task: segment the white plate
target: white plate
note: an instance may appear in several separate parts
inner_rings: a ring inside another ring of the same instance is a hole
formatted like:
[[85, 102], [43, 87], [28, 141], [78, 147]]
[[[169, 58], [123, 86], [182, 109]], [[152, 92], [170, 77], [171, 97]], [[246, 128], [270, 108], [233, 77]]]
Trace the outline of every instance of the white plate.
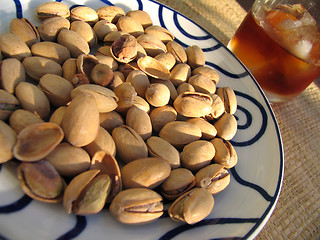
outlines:
[[[106, 209], [94, 216], [84, 216], [67, 215], [60, 204], [46, 204], [31, 200], [22, 193], [14, 170], [4, 164], [0, 171], [0, 238], [13, 240], [28, 239], [38, 240], [49, 239], [149, 239], [252, 239], [258, 234], [269, 218], [275, 206], [280, 193], [284, 168], [283, 152], [281, 138], [275, 117], [269, 104], [258, 85], [245, 68], [224, 45], [206, 31], [179, 13], [159, 3], [149, 0], [116, 0], [112, 1], [102, 0], [61, 0], [68, 5], [84, 4], [95, 9], [106, 4], [112, 4], [122, 7], [125, 11], [138, 9], [147, 11], [151, 16], [155, 25], [160, 25], [167, 28], [175, 35], [178, 42], [184, 46], [196, 44], [202, 48], [205, 53], [207, 64], [217, 70], [221, 78], [218, 86], [230, 86], [235, 90], [239, 107], [235, 115], [238, 122], [238, 131], [232, 142], [238, 154], [239, 161], [235, 168], [231, 170], [232, 177], [231, 182], [227, 189], [215, 196], [215, 205], [211, 214], [204, 220], [194, 225], [189, 225], [172, 222], [166, 215], [153, 223], [137, 226], [124, 225], [113, 219]], [[43, 0], [7, 0], [0, 5], [1, 32], [7, 31], [11, 19], [15, 17], [25, 17], [38, 24], [35, 14], [35, 9]]]

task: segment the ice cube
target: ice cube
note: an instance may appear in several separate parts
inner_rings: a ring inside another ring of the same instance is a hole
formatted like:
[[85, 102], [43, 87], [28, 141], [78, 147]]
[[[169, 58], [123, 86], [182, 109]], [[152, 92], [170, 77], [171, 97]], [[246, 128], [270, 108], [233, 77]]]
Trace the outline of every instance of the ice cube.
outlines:
[[311, 25], [316, 26], [316, 21], [313, 17], [308, 11], [304, 11], [299, 18], [298, 22], [299, 21], [301, 25], [301, 26], [306, 25]]
[[311, 50], [313, 45], [312, 42], [308, 41], [309, 40], [302, 39], [290, 49], [293, 55], [294, 55], [299, 58], [304, 60], [308, 59], [308, 56]]

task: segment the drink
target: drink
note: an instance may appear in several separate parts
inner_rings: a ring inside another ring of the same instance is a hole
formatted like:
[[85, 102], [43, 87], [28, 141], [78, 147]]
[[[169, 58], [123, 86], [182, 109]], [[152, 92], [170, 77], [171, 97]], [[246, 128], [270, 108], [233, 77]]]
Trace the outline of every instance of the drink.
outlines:
[[290, 5], [281, 5], [273, 9], [255, 4], [246, 17], [231, 40], [228, 46], [233, 52], [249, 69], [265, 92], [270, 101], [275, 102], [281, 102], [286, 101], [296, 96], [300, 93], [320, 75], [320, 28], [316, 24], [315, 20], [311, 16], [300, 4]]

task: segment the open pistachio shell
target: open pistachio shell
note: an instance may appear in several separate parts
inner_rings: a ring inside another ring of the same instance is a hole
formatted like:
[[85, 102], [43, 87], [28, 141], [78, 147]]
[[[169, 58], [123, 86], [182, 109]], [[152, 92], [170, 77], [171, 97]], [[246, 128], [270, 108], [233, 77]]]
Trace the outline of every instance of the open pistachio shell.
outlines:
[[165, 80], [169, 80], [170, 78], [170, 73], [168, 69], [159, 61], [149, 56], [145, 56], [145, 57], [140, 58], [137, 62], [140, 69], [148, 75], [155, 78]]

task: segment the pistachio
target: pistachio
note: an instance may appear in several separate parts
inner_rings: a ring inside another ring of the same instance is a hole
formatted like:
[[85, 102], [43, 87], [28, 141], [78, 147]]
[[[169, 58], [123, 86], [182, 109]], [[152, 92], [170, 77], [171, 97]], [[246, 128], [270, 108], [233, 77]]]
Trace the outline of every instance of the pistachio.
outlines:
[[221, 98], [223, 102], [225, 107], [225, 111], [228, 113], [233, 114], [236, 112], [237, 108], [237, 103], [236, 96], [233, 90], [229, 87], [222, 87], [218, 89], [216, 94]]
[[115, 111], [110, 111], [112, 112], [107, 112], [101, 113], [99, 114], [100, 124], [101, 126], [107, 130], [107, 131], [112, 132], [112, 130], [116, 127], [118, 127], [124, 124], [124, 122], [123, 118], [119, 113]]
[[152, 127], [155, 132], [159, 132], [162, 128], [165, 125], [170, 122], [172, 122], [176, 120], [177, 118], [177, 113], [175, 109], [171, 106], [170, 105], [166, 105], [161, 107], [155, 108], [150, 112], [150, 117], [152, 125]]
[[187, 82], [191, 75], [191, 69], [189, 65], [184, 63], [179, 63], [175, 65], [171, 71], [171, 77], [170, 79], [175, 86], [177, 87], [182, 84]]
[[12, 128], [13, 129], [18, 133], [27, 126], [32, 124], [44, 122], [40, 117], [33, 113], [27, 110], [23, 109], [18, 109], [13, 112], [12, 113], [9, 118], [9, 123]]
[[195, 91], [207, 94], [214, 94], [216, 91], [216, 87], [215, 82], [210, 79], [206, 76], [201, 74], [191, 76], [188, 80], [188, 84], [189, 83], [194, 87]]
[[118, 32], [118, 30], [115, 24], [112, 23], [107, 20], [101, 20], [96, 23], [95, 24], [93, 28], [94, 31], [97, 36], [98, 40], [100, 41], [104, 40], [105, 36], [109, 34], [110, 33], [114, 32]]
[[187, 83], [185, 82], [178, 86], [177, 90], [178, 94], [181, 94], [187, 92], [195, 92], [195, 90], [193, 86], [189, 83]]
[[[126, 33], [121, 31], [117, 31], [117, 27], [115, 31], [110, 31], [105, 35], [103, 39], [103, 43], [107, 45], [113, 45], [111, 44], [121, 36], [124, 35], [128, 34]], [[98, 24], [97, 22], [96, 26]], [[110, 23], [109, 21], [108, 23]]]
[[95, 65], [91, 72], [90, 76], [92, 80], [94, 83], [102, 86], [106, 86], [110, 84], [110, 83], [113, 79], [113, 70], [107, 65], [102, 63], [98, 63], [100, 64]]
[[62, 66], [62, 70], [63, 72], [62, 77], [66, 79], [70, 82], [72, 82], [73, 79], [77, 72], [77, 59], [75, 58], [69, 58], [64, 62]]
[[67, 108], [67, 106], [62, 106], [60, 107], [59, 107], [54, 111], [50, 117], [49, 122], [51, 122], [55, 123], [60, 126], [61, 126], [61, 123], [64, 115]]
[[194, 69], [200, 66], [206, 65], [205, 64], [205, 58], [204, 54], [202, 50], [199, 46], [195, 45], [191, 45], [193, 46], [188, 46], [186, 49], [187, 59], [188, 59], [187, 61], [191, 68]]
[[209, 120], [214, 120], [219, 118], [225, 111], [225, 107], [223, 102], [221, 98], [216, 94], [209, 94], [212, 100], [212, 105], [211, 103], [212, 110], [209, 114], [204, 117]]
[[153, 84], [162, 84], [166, 86], [169, 90], [170, 94], [170, 99], [174, 100], [173, 101], [178, 97], [178, 93], [175, 86], [174, 85], [170, 80], [163, 80], [152, 78], [150, 82]]
[[112, 201], [109, 209], [111, 213], [116, 219], [122, 223], [129, 224], [139, 224], [148, 223], [157, 219], [163, 215], [163, 210], [162, 197], [156, 192], [152, 190], [144, 188], [132, 188], [120, 192]]
[[95, 10], [89, 7], [85, 6], [78, 6], [73, 8], [72, 8], [70, 12], [70, 20], [72, 21], [81, 20], [79, 21], [84, 21], [91, 25], [94, 25], [99, 20], [98, 15]]
[[8, 119], [12, 112], [16, 110], [19, 106], [19, 102], [17, 98], [12, 94], [2, 89], [0, 89], [0, 120], [2, 120], [4, 121]]
[[118, 19], [117, 24], [116, 24], [119, 30], [130, 34], [137, 38], [139, 36], [143, 34], [144, 32], [144, 30], [141, 24], [133, 18], [128, 16], [122, 16]]
[[218, 74], [213, 68], [206, 66], [200, 66], [196, 68], [192, 71], [192, 73], [193, 75], [200, 74], [206, 75], [208, 77], [217, 84], [218, 83], [220, 78]]
[[46, 160], [42, 160], [30, 163], [26, 162], [21, 163], [18, 168], [18, 175], [21, 185], [22, 189], [27, 195], [36, 200], [44, 202], [53, 203], [61, 201], [62, 199], [65, 187], [65, 183], [54, 167]]
[[96, 58], [99, 62], [100, 63], [104, 64], [108, 66], [114, 71], [116, 71], [118, 68], [118, 64], [116, 60], [111, 56], [99, 55], [100, 54], [96, 55]]
[[7, 124], [4, 121], [0, 120], [0, 142], [1, 146], [0, 157], [0, 163], [3, 163], [8, 161], [12, 159], [13, 156], [12, 151], [13, 148], [16, 142], [16, 132]]
[[164, 53], [167, 51], [166, 46], [162, 41], [152, 35], [146, 34], [142, 34], [137, 38], [137, 42], [144, 48], [148, 56], [154, 57], [159, 54]]
[[135, 58], [137, 54], [137, 42], [136, 38], [132, 36], [127, 34], [128, 35], [124, 35], [120, 36], [117, 40], [115, 40], [111, 46], [111, 53], [114, 58], [118, 61], [120, 62], [127, 63], [135, 59]]
[[15, 89], [15, 88], [18, 84], [19, 83], [25, 81], [25, 71], [23, 66], [21, 62], [15, 58], [9, 58], [2, 60], [0, 63], [0, 87], [10, 93], [14, 93]]
[[38, 123], [27, 126], [18, 133], [17, 137], [17, 141], [13, 149], [13, 153], [14, 157], [22, 161], [31, 162], [37, 161], [43, 158], [53, 151], [56, 146], [61, 142], [64, 136], [63, 130], [55, 123], [47, 122], [41, 122], [43, 123]]
[[185, 222], [189, 224], [193, 224], [202, 220], [208, 216], [212, 210], [214, 205], [214, 199], [212, 195], [206, 189], [202, 188], [194, 188], [179, 197], [173, 202], [168, 211], [170, 218], [175, 221], [181, 222]]
[[172, 53], [175, 58], [177, 63], [186, 63], [187, 61], [187, 56], [186, 52], [182, 46], [178, 43], [174, 41], [170, 41], [166, 44], [167, 50], [168, 52]]
[[27, 57], [31, 56], [31, 52], [30, 49], [24, 41], [13, 33], [4, 33], [0, 34], [0, 48], [1, 52], [4, 57], [10, 58], [10, 57], [18, 59], [20, 61], [26, 57]]
[[224, 113], [214, 124], [214, 126], [217, 130], [217, 136], [222, 138], [226, 140], [230, 140], [235, 136], [237, 129], [237, 121], [233, 115], [228, 113]]
[[76, 32], [88, 43], [90, 47], [94, 47], [97, 45], [98, 41], [97, 35], [96, 34], [92, 28], [87, 22], [83, 21], [73, 21], [70, 26], [70, 30], [72, 30]]
[[10, 25], [10, 32], [11, 32], [18, 36], [30, 47], [35, 43], [39, 42], [40, 41], [40, 37], [38, 32], [35, 26], [26, 18], [23, 18], [19, 19], [15, 18], [11, 20]]
[[42, 40], [47, 41], [56, 41], [57, 37], [59, 33], [62, 29], [69, 29], [70, 27], [70, 23], [68, 19], [58, 16], [54, 17], [51, 17], [46, 19], [40, 23], [38, 27], [38, 31]]
[[39, 5], [36, 10], [37, 16], [38, 18], [42, 20], [48, 18], [59, 16], [66, 18], [68, 18], [70, 15], [69, 7], [63, 3], [59, 2], [47, 2]]
[[133, 18], [140, 23], [143, 27], [145, 29], [153, 24], [152, 20], [150, 16], [146, 11], [138, 10], [131, 10], [126, 13], [126, 16], [132, 17]]
[[144, 111], [134, 106], [133, 106], [127, 111], [126, 120], [126, 125], [130, 127], [136, 131], [142, 138], [144, 140], [148, 139], [151, 136], [152, 132], [152, 126], [150, 118], [148, 114]]
[[143, 98], [139, 96], [136, 96], [134, 97], [133, 106], [138, 108], [146, 112], [147, 113], [151, 112], [150, 111], [150, 106], [148, 102]]
[[164, 28], [160, 26], [154, 25], [152, 25], [145, 29], [145, 33], [148, 34], [152, 35], [156, 37], [166, 44], [167, 43], [174, 40], [174, 36], [171, 32]]
[[104, 19], [115, 24], [118, 20], [120, 17], [125, 15], [125, 13], [123, 9], [117, 6], [109, 5], [111, 6], [105, 6], [99, 7], [96, 11], [98, 15], [99, 19]]
[[127, 82], [125, 82], [121, 84], [114, 89], [114, 92], [119, 99], [118, 104], [118, 106], [116, 110], [119, 112], [124, 112], [128, 110], [133, 104], [134, 98], [137, 94], [131, 83]]
[[237, 154], [234, 148], [230, 142], [226, 140], [219, 138], [215, 138], [210, 141], [214, 146], [216, 150], [216, 153], [214, 158], [214, 162], [215, 162], [222, 165], [223, 166], [228, 169], [233, 167], [237, 164], [238, 160]]
[[176, 62], [176, 61], [173, 55], [171, 54], [173, 53], [167, 52], [163, 52], [165, 53], [161, 53], [155, 56], [156, 61], [157, 60], [165, 66], [169, 71], [175, 66]]
[[211, 194], [215, 194], [220, 192], [226, 188], [230, 182], [230, 175], [228, 172], [222, 165], [218, 164], [211, 164], [201, 169], [196, 173], [195, 177], [196, 181], [196, 185], [197, 187], [201, 187], [207, 189]]
[[130, 82], [131, 84], [135, 89], [135, 90], [139, 96], [144, 97], [147, 89], [150, 85], [150, 82], [148, 77], [145, 73], [140, 70], [134, 70], [127, 76], [126, 81], [126, 82]]
[[170, 73], [168, 69], [161, 63], [157, 60], [156, 59], [149, 56], [146, 56], [139, 59], [138, 59], [137, 63], [140, 69], [148, 75], [154, 78], [165, 80], [169, 80], [170, 78]]
[[167, 86], [161, 83], [153, 83], [147, 88], [145, 96], [147, 101], [153, 106], [155, 107], [159, 107], [167, 105], [170, 99], [170, 91]]
[[194, 124], [200, 128], [202, 133], [202, 134], [201, 138], [207, 140], [213, 139], [216, 136], [217, 132], [217, 131], [213, 125], [209, 122], [202, 118], [190, 118], [192, 119], [188, 119], [187, 122]]

